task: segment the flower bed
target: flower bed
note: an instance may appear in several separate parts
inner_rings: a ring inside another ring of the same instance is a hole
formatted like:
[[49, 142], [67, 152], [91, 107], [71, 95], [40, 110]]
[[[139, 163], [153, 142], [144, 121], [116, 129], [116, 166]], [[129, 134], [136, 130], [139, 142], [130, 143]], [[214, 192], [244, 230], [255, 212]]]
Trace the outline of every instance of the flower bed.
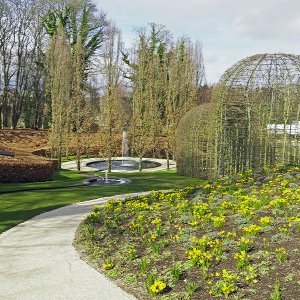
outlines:
[[292, 167], [287, 170], [281, 166], [271, 170], [265, 169], [262, 173], [254, 175], [251, 171], [233, 177], [223, 178], [213, 182], [205, 182], [196, 188], [190, 188], [165, 194], [156, 192], [149, 195], [123, 201], [117, 200], [110, 201], [102, 208], [96, 207], [78, 229], [76, 242], [88, 259], [125, 289], [140, 299], [213, 299], [217, 297], [238, 299], [298, 299], [300, 287], [300, 252], [299, 248], [300, 228], [300, 190], [299, 185], [300, 175], [298, 167]]

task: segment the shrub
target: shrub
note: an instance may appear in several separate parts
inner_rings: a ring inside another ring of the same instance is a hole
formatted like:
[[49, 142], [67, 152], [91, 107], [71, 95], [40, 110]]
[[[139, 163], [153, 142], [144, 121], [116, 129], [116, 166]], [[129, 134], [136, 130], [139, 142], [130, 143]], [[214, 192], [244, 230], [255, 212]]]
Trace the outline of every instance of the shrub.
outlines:
[[12, 158], [8, 158], [4, 157], [0, 158], [0, 183], [10, 183], [33, 182], [40, 182], [44, 181], [51, 180], [53, 175], [53, 170], [57, 169], [58, 165], [56, 160], [46, 159], [29, 155], [21, 156], [16, 155], [16, 157]]

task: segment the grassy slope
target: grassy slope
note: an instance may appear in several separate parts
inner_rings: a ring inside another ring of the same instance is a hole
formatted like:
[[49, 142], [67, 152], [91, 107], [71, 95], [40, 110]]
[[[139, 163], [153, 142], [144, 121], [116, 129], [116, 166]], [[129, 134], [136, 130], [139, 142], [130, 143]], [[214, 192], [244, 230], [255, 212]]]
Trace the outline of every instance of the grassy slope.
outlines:
[[[187, 185], [195, 185], [199, 183], [199, 179], [195, 179], [177, 175], [174, 171], [162, 171], [164, 172], [140, 173], [114, 173], [113, 176], [119, 176], [128, 178], [132, 181], [129, 185], [116, 186], [86, 187], [66, 189], [34, 191], [18, 192], [10, 194], [0, 194], [0, 233], [34, 216], [58, 207], [81, 201], [89, 200], [95, 198], [142, 191], [147, 191], [163, 189], [181, 188]], [[0, 184], [0, 193], [6, 191], [26, 189], [42, 187], [54, 187], [71, 185], [76, 184], [80, 184], [85, 177], [77, 172], [67, 171], [62, 170], [56, 173], [52, 182], [38, 183], [10, 184]]]

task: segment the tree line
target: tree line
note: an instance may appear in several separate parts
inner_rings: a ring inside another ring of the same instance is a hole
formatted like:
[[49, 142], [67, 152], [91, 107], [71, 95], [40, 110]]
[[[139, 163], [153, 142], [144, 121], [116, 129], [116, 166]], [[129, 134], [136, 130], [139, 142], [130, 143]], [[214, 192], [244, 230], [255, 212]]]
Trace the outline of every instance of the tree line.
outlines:
[[163, 155], [169, 159], [174, 155], [175, 131], [181, 117], [189, 110], [203, 101], [203, 93], [207, 91], [201, 43], [193, 42], [187, 37], [174, 38], [170, 32], [162, 25], [152, 24], [136, 30], [136, 41], [128, 48], [124, 47], [120, 31], [104, 13], [98, 10], [93, 2], [88, 0], [5, 0], [0, 2], [0, 128], [13, 127], [50, 128], [50, 144], [54, 156], [60, 159], [70, 144], [74, 147], [80, 170], [80, 157], [84, 151], [89, 132], [96, 127], [102, 134], [102, 147], [110, 166], [111, 158], [117, 155], [115, 145], [123, 130], [129, 133], [133, 153], [139, 157], [141, 162], [143, 156], [157, 147], [163, 137]]

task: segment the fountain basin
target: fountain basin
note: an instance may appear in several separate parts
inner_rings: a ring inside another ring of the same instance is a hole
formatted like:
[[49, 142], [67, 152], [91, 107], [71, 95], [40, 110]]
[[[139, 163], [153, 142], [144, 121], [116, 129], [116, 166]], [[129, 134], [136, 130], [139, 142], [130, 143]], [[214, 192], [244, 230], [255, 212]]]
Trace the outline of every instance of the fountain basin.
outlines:
[[[158, 166], [151, 168], [144, 169], [141, 171], [146, 172], [151, 172], [167, 170], [167, 163], [166, 159], [150, 158], [143, 158], [143, 161], [149, 161], [153, 162], [158, 163]], [[84, 172], [93, 172], [98, 171], [100, 170], [91, 166], [91, 163], [102, 161], [106, 160], [102, 158], [88, 158], [86, 159], [82, 159], [81, 162], [81, 171]], [[77, 166], [76, 161], [71, 161], [67, 162], [62, 163], [62, 169], [73, 170], [77, 171]], [[139, 158], [131, 157], [117, 157], [112, 160], [123, 160], [123, 164], [128, 164], [124, 161], [128, 160], [132, 161], [138, 164]], [[124, 170], [112, 170], [112, 172], [136, 172], [139, 170], [137, 169], [133, 169], [127, 168], [127, 170], [123, 169]], [[176, 163], [174, 160], [170, 160], [170, 169], [176, 169]], [[132, 162], [130, 162], [131, 166]]]
[[98, 177], [95, 177], [84, 180], [84, 184], [88, 186], [93, 185], [93, 186], [112, 185], [120, 185], [127, 184], [131, 182], [132, 181], [126, 178], [120, 178], [114, 177], [105, 179], [105, 178], [101, 176], [96, 176]]
[[[135, 160], [131, 159], [113, 159], [111, 163], [112, 167], [112, 171], [138, 171], [139, 167], [139, 162]], [[85, 164], [89, 167], [96, 169], [100, 171], [104, 171], [108, 169], [108, 164], [106, 160], [101, 160], [93, 162], [92, 162]], [[143, 160], [142, 163], [142, 169], [150, 169], [159, 167], [161, 164], [157, 162], [149, 160]]]

